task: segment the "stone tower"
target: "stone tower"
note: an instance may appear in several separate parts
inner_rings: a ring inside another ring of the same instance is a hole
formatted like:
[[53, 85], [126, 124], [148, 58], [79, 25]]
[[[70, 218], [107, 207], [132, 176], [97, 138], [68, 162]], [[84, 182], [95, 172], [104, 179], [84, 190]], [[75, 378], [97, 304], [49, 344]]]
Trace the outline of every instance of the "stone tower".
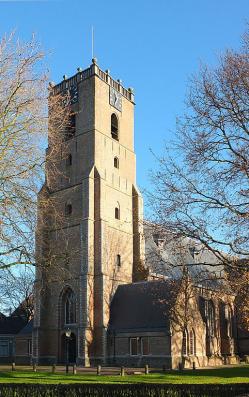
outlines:
[[[53, 93], [69, 92], [71, 99], [71, 109], [73, 113], [70, 129], [65, 130], [65, 138], [59, 150], [54, 150], [54, 154], [58, 169], [56, 177], [47, 163], [46, 181], [39, 195], [39, 201], [37, 233], [37, 264], [46, 263], [37, 269], [35, 295], [35, 313], [33, 337], [33, 360], [41, 363], [70, 361], [85, 365], [107, 362], [107, 338], [106, 334], [109, 318], [109, 305], [118, 284], [131, 283], [139, 267], [144, 254], [141, 225], [142, 215], [142, 199], [136, 187], [136, 166], [134, 148], [134, 95], [132, 89], [125, 89], [119, 81], [112, 79], [108, 71], [102, 71], [93, 58], [92, 66], [82, 72], [79, 68], [78, 73], [70, 78], [65, 77], [61, 83], [53, 87]], [[41, 209], [44, 199], [49, 200], [49, 206], [45, 211]], [[49, 140], [47, 154], [53, 151], [53, 143]], [[71, 333], [70, 338], [65, 337], [67, 329]]]

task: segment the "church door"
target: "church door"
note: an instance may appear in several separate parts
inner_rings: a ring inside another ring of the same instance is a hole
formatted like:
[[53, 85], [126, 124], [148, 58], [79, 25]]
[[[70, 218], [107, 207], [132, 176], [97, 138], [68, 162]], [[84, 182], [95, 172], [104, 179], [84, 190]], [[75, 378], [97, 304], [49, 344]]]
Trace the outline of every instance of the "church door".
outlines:
[[62, 335], [62, 359], [65, 364], [66, 364], [68, 360], [69, 365], [70, 364], [72, 364], [76, 363], [76, 358], [77, 354], [76, 347], [76, 337], [74, 333], [72, 333], [70, 337], [71, 338], [66, 338], [65, 334]]

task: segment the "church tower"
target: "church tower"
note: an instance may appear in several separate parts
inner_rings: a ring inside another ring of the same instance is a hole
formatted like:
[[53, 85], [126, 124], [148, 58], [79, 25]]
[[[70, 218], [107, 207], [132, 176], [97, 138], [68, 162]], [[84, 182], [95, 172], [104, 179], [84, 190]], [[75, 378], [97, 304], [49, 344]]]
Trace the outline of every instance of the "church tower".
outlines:
[[[52, 167], [48, 162], [46, 172], [46, 181], [39, 195], [38, 223], [37, 228], [37, 267], [35, 296], [35, 313], [33, 337], [33, 360], [42, 363], [52, 363], [69, 361], [84, 365], [107, 362], [107, 330], [109, 318], [109, 305], [118, 285], [132, 282], [138, 270], [144, 254], [142, 235], [142, 199], [136, 187], [136, 162], [134, 150], [134, 95], [132, 89], [125, 89], [120, 81], [112, 79], [108, 71], [102, 71], [94, 58], [91, 66], [70, 78], [65, 77], [63, 81], [53, 87], [53, 94], [67, 92], [71, 97], [71, 111], [70, 126], [65, 129], [65, 136], [59, 148], [53, 148], [53, 141], [49, 138], [47, 154], [54, 152], [58, 172], [52, 172]], [[44, 210], [42, 202], [49, 202], [49, 206]]]

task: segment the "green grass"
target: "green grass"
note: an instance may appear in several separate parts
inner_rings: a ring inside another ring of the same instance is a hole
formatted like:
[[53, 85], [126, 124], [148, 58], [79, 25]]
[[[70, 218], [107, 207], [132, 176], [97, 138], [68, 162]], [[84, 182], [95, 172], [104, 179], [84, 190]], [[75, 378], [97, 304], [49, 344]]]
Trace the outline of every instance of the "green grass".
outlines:
[[5, 372], [0, 369], [0, 383], [28, 383], [51, 384], [56, 384], [61, 383], [65, 384], [70, 383], [136, 383], [140, 382], [151, 383], [173, 383], [190, 384], [217, 383], [221, 384], [236, 383], [249, 383], [249, 365], [245, 366], [232, 367], [195, 370], [175, 371], [169, 371], [166, 373], [154, 373], [147, 375], [126, 375], [122, 377], [118, 375], [106, 376], [99, 376], [91, 374], [79, 373], [77, 375], [60, 373], [53, 374], [49, 372], [35, 372], [19, 369], [13, 372]]

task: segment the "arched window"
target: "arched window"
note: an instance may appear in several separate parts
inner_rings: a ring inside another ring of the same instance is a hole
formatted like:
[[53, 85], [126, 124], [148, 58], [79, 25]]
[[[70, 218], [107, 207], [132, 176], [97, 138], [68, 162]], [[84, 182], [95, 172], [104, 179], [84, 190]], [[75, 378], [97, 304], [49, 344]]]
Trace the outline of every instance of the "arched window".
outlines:
[[118, 169], [119, 167], [119, 161], [118, 157], [114, 157], [114, 167]]
[[119, 134], [118, 123], [118, 119], [115, 113], [114, 112], [111, 116], [111, 134], [113, 139], [118, 140], [119, 140]]
[[117, 203], [115, 209], [115, 219], [120, 219], [120, 208], [119, 203]]
[[228, 337], [232, 337], [233, 335], [232, 317], [232, 310], [229, 304], [225, 305], [225, 324], [226, 336]]
[[208, 336], [213, 337], [215, 336], [215, 309], [214, 304], [212, 300], [209, 300], [205, 302], [206, 304], [206, 310], [207, 326]]
[[183, 333], [182, 348], [182, 355], [186, 356], [188, 353], [188, 336], [187, 331], [185, 328]]
[[76, 302], [75, 295], [72, 290], [68, 290], [64, 298], [65, 322], [65, 324], [72, 324], [76, 323]]
[[116, 258], [116, 265], [120, 267], [121, 265], [121, 257], [119, 253]]
[[68, 202], [65, 204], [65, 215], [68, 216], [72, 214], [72, 204]]
[[191, 330], [189, 336], [189, 354], [191, 355], [195, 355], [196, 353], [196, 347], [195, 334], [194, 330]]

